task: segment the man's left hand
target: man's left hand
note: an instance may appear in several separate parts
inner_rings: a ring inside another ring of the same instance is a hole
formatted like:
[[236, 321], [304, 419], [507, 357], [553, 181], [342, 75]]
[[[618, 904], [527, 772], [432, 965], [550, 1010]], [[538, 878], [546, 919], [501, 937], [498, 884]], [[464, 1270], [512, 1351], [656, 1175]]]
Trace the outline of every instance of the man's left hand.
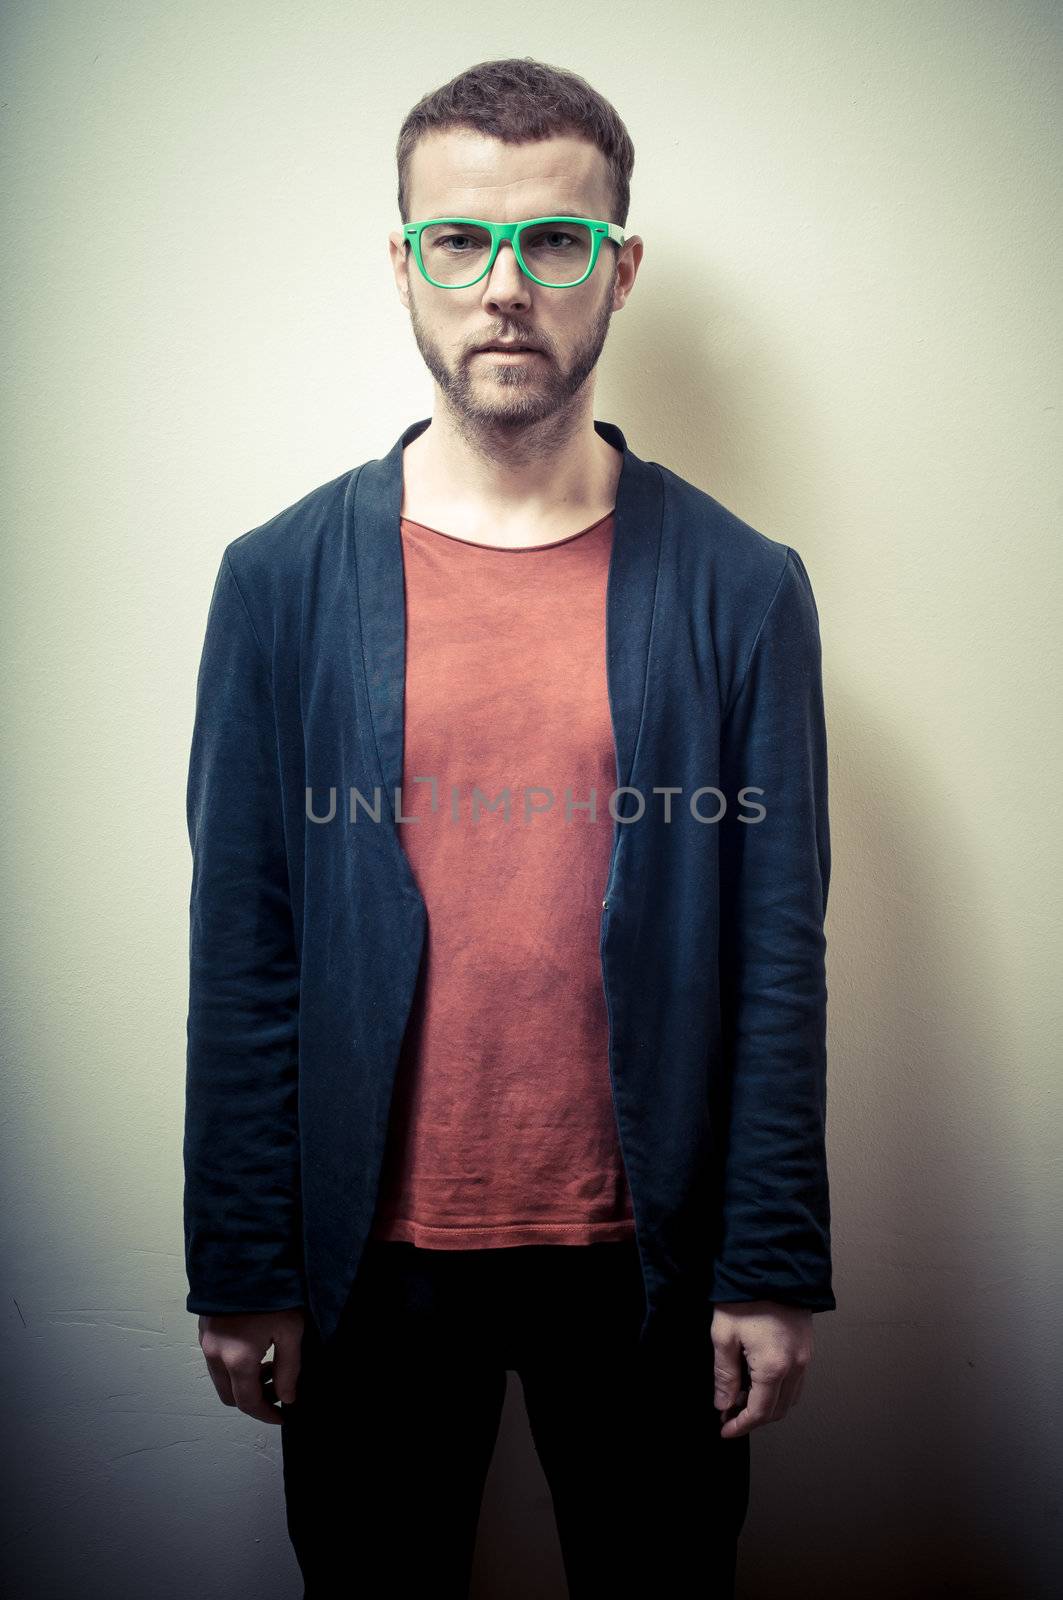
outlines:
[[714, 1348], [715, 1404], [724, 1419], [721, 1438], [736, 1438], [763, 1424], [780, 1421], [797, 1403], [813, 1353], [812, 1310], [767, 1300], [717, 1303], [710, 1330]]

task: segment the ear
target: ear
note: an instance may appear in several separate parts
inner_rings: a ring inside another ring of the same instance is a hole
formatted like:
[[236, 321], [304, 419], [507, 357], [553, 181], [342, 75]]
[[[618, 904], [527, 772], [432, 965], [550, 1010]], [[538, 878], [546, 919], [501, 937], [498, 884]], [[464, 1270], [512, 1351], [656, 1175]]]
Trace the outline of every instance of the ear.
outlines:
[[388, 235], [389, 251], [399, 297], [405, 307], [409, 310], [409, 286], [408, 273], [410, 257], [409, 242], [401, 230], [395, 230]]

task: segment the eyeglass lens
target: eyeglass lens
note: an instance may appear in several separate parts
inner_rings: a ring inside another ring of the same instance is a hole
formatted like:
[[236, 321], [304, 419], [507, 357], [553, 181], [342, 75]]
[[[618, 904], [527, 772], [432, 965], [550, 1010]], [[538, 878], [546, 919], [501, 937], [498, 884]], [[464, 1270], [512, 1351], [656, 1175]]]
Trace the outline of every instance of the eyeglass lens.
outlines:
[[[522, 230], [519, 242], [524, 261], [534, 276], [550, 284], [572, 284], [586, 273], [591, 257], [593, 242], [592, 230], [583, 223], [566, 222], [535, 224]], [[459, 287], [471, 284], [484, 272], [492, 248], [489, 230], [474, 225], [440, 223], [424, 228], [421, 235], [422, 259], [429, 278], [448, 287]]]

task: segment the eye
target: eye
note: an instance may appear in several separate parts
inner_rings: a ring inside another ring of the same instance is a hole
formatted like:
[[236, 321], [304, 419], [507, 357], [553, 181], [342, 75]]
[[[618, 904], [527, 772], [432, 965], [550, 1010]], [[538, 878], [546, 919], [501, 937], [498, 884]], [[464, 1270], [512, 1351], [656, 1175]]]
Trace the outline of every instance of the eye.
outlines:
[[[557, 253], [574, 245], [581, 245], [582, 241], [569, 231], [557, 228], [541, 228], [533, 232], [529, 231], [524, 237], [525, 248], [545, 249], [552, 253]], [[554, 242], [560, 240], [560, 245]]]

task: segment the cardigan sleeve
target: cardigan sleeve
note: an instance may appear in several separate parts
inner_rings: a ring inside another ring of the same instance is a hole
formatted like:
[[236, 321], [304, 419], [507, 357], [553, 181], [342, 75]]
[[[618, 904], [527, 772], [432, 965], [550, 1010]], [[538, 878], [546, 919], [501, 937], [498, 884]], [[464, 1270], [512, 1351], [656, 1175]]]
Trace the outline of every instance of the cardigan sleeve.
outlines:
[[714, 1303], [771, 1299], [822, 1311], [837, 1308], [831, 1284], [830, 1204], [826, 1154], [826, 1033], [825, 920], [830, 874], [827, 755], [818, 613], [807, 571], [798, 553], [787, 547], [783, 570], [751, 649], [747, 667], [722, 722], [722, 787], [728, 806], [721, 824], [721, 997], [727, 1110], [722, 1145], [723, 1200], [718, 1252], [714, 1260], [711, 1297]]
[[306, 1304], [301, 1247], [297, 1102], [299, 981], [282, 825], [280, 777], [269, 660], [259, 642], [227, 549], [215, 580], [199, 669], [187, 786], [187, 823], [192, 855], [184, 1144], [184, 1229], [189, 1311], [206, 1313], [270, 1310]]

